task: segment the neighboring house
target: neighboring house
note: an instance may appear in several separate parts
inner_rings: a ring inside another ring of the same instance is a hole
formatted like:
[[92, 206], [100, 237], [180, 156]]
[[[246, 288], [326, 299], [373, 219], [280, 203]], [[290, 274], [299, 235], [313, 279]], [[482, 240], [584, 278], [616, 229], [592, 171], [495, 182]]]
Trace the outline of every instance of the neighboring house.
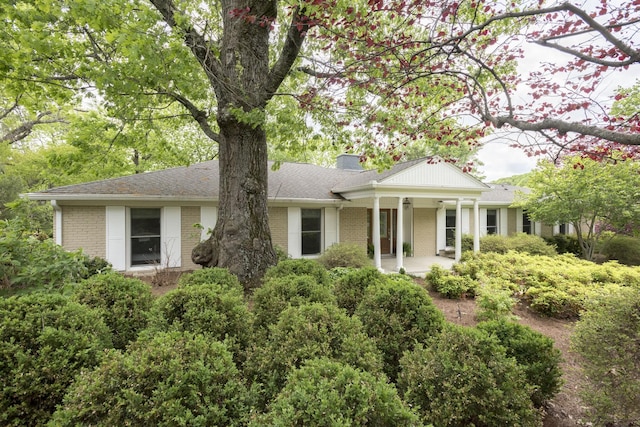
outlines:
[[[516, 187], [488, 186], [449, 163], [429, 158], [400, 163], [383, 172], [361, 170], [357, 155], [339, 156], [336, 169], [297, 163], [282, 163], [278, 170], [270, 170], [268, 195], [269, 219], [273, 242], [294, 258], [319, 256], [327, 247], [339, 242], [350, 242], [374, 249], [374, 264], [380, 268], [382, 257], [395, 256], [397, 270], [403, 266], [403, 242], [409, 242], [415, 257], [435, 256], [454, 245], [456, 260], [460, 257], [460, 240], [463, 233], [474, 235], [474, 247], [478, 251], [480, 236], [493, 233], [506, 235], [517, 232], [542, 233], [542, 227], [530, 222], [521, 210], [510, 208]], [[160, 266], [188, 270], [198, 267], [191, 262], [191, 250], [216, 224], [217, 214], [219, 171], [217, 160], [194, 165], [75, 185], [60, 187], [28, 195], [29, 199], [50, 201], [54, 208], [54, 240], [68, 250], [83, 249], [86, 254], [106, 258], [117, 270], [134, 272]]]

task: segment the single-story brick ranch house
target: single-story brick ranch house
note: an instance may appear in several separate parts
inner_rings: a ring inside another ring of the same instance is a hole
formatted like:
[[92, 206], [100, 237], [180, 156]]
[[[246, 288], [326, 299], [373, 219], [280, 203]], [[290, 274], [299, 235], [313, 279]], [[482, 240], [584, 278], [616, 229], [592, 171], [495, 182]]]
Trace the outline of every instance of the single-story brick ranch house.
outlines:
[[[521, 209], [511, 207], [516, 188], [502, 185], [486, 185], [450, 163], [427, 158], [399, 163], [386, 171], [362, 170], [356, 155], [341, 155], [335, 168], [297, 163], [282, 163], [277, 170], [270, 170], [268, 195], [269, 219], [273, 242], [294, 258], [317, 256], [337, 242], [351, 242], [374, 249], [374, 263], [380, 269], [382, 258], [394, 257], [397, 270], [403, 266], [403, 244], [409, 244], [415, 257], [437, 256], [454, 246], [455, 259], [460, 257], [460, 238], [463, 233], [472, 234], [476, 251], [481, 236], [492, 233], [506, 235], [518, 232], [552, 235], [552, 229], [530, 221]], [[28, 195], [29, 199], [50, 201], [54, 208], [54, 240], [68, 250], [83, 249], [88, 255], [104, 257], [118, 270], [132, 273], [160, 266], [189, 270], [199, 267], [191, 262], [191, 251], [216, 223], [219, 174], [218, 162], [213, 160], [188, 166], [56, 188]]]

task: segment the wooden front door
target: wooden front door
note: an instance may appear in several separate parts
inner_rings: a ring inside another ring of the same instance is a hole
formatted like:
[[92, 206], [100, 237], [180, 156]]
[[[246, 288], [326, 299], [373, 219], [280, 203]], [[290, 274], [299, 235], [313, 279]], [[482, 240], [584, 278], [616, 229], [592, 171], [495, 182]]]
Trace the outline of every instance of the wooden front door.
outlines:
[[[394, 234], [392, 228], [392, 209], [380, 209], [380, 244], [381, 254], [392, 254], [392, 238]], [[369, 244], [372, 244], [373, 228], [372, 230], [373, 225], [372, 216], [373, 210], [369, 209], [368, 212], [368, 240]]]

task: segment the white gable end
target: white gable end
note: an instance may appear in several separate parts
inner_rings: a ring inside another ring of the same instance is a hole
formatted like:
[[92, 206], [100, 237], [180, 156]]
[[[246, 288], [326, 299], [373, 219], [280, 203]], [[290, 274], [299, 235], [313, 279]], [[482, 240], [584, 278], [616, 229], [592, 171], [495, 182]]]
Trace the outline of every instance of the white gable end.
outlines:
[[399, 172], [379, 181], [381, 185], [388, 185], [409, 187], [454, 188], [477, 189], [486, 189], [487, 186], [454, 166], [443, 161], [435, 163], [428, 163], [425, 161], [414, 166]]

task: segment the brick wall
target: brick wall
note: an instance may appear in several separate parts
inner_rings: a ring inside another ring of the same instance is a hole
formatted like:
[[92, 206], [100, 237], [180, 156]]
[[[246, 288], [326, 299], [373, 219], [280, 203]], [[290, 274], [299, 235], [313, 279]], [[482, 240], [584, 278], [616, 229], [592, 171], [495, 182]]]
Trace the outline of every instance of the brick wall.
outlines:
[[181, 251], [182, 269], [190, 270], [200, 268], [200, 266], [193, 263], [191, 259], [191, 253], [193, 248], [197, 245], [200, 240], [201, 231], [192, 226], [196, 223], [200, 223], [201, 219], [200, 211], [200, 207], [196, 206], [183, 206], [181, 209]]
[[273, 246], [279, 246], [286, 254], [288, 250], [288, 209], [285, 207], [271, 207], [269, 210], [269, 226], [271, 231]]
[[340, 228], [339, 232], [340, 238], [340, 242], [349, 242], [358, 244], [365, 248], [367, 247], [367, 208], [345, 208], [339, 211], [339, 218]]
[[62, 245], [66, 250], [73, 251], [81, 249], [88, 255], [93, 256], [106, 257], [106, 220], [105, 207], [101, 206], [62, 206]]
[[414, 211], [414, 256], [436, 256], [436, 209], [432, 208], [416, 208]]

